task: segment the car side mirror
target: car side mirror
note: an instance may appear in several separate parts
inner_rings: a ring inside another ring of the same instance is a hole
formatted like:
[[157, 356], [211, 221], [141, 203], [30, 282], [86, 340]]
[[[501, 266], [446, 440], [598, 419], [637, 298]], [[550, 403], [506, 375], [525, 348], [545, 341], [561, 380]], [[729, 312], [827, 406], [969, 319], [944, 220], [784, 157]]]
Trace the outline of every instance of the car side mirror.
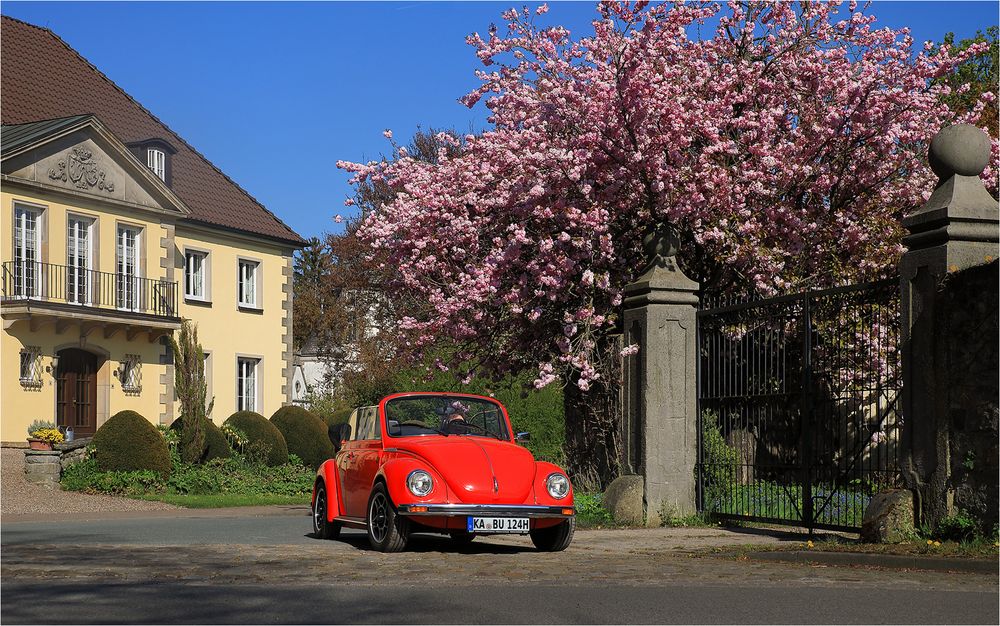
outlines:
[[516, 440], [519, 441], [530, 441], [531, 437], [529, 432], [520, 432], [516, 434]]

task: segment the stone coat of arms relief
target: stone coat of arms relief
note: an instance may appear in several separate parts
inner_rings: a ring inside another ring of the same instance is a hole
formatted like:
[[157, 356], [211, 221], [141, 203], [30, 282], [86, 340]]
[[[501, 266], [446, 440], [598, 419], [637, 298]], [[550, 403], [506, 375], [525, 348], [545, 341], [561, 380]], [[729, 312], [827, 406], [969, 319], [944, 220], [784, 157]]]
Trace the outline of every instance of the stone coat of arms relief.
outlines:
[[82, 147], [73, 147], [64, 159], [60, 159], [55, 168], [50, 168], [48, 174], [50, 179], [71, 182], [77, 189], [88, 190], [94, 187], [110, 193], [114, 191], [114, 182], [106, 179], [106, 173], [100, 169], [98, 164], [94, 159], [91, 151]]

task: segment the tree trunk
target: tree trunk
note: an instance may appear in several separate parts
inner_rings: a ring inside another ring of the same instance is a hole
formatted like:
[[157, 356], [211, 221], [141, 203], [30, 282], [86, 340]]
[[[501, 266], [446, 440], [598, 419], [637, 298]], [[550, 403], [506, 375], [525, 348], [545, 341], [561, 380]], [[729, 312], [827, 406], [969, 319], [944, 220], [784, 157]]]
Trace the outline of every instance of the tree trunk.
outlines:
[[590, 382], [590, 389], [584, 393], [577, 385], [578, 376], [573, 376], [564, 389], [565, 445], [567, 468], [576, 491], [602, 490], [620, 474], [621, 383], [622, 375], [620, 351], [620, 337], [605, 337], [599, 341], [597, 349], [601, 376], [598, 380]]

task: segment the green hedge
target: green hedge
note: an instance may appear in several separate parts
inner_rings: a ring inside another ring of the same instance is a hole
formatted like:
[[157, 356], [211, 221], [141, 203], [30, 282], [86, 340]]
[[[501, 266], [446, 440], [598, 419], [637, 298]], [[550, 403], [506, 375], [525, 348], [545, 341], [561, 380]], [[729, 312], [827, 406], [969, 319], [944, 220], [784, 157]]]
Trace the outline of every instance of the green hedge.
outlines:
[[141, 415], [133, 411], [121, 411], [113, 416], [98, 429], [93, 438], [92, 445], [98, 468], [103, 471], [129, 471], [148, 470], [156, 472], [165, 477], [170, 476], [171, 462], [167, 443], [155, 426]]
[[223, 426], [228, 426], [242, 433], [248, 440], [248, 445], [259, 449], [261, 460], [271, 467], [287, 463], [288, 459], [288, 448], [285, 438], [275, 425], [259, 414], [251, 411], [241, 411], [233, 414], [225, 421]]
[[[222, 430], [207, 418], [203, 420], [202, 427], [205, 433], [205, 439], [203, 451], [200, 460], [203, 463], [218, 458], [229, 458], [232, 453], [228, 442]], [[182, 429], [182, 423], [183, 417], [179, 417], [170, 425], [170, 429], [180, 433]]]
[[316, 468], [326, 460], [333, 457], [335, 453], [333, 446], [328, 436], [327, 424], [322, 420], [303, 408], [296, 406], [286, 406], [277, 410], [271, 417], [271, 423], [280, 430], [287, 443], [289, 453], [296, 455], [308, 466]]

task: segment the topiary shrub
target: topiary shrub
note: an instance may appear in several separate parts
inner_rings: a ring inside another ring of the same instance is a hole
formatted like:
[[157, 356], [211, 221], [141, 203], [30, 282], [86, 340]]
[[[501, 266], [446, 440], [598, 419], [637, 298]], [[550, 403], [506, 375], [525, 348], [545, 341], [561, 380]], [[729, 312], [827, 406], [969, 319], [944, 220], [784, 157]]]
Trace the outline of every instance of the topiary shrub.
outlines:
[[[228, 441], [220, 428], [214, 424], [211, 420], [206, 418], [202, 423], [202, 430], [204, 434], [204, 441], [202, 453], [197, 462], [204, 463], [216, 458], [229, 458], [232, 454]], [[183, 427], [183, 417], [179, 417], [174, 422], [170, 424], [170, 429], [180, 433]]]
[[156, 427], [141, 415], [133, 411], [125, 410], [115, 414], [96, 431], [91, 444], [99, 469], [103, 471], [125, 471], [148, 470], [155, 471], [165, 478], [169, 476], [171, 467], [170, 456], [167, 443]]
[[304, 464], [317, 469], [326, 460], [334, 456], [335, 451], [329, 437], [326, 423], [302, 407], [291, 405], [279, 409], [271, 416], [271, 422], [282, 432], [288, 445], [289, 452], [301, 458]]
[[241, 411], [233, 414], [223, 423], [242, 433], [247, 439], [249, 446], [262, 448], [261, 461], [270, 466], [275, 466], [287, 463], [288, 457], [288, 446], [282, 433], [277, 427], [261, 415], [251, 411]]

